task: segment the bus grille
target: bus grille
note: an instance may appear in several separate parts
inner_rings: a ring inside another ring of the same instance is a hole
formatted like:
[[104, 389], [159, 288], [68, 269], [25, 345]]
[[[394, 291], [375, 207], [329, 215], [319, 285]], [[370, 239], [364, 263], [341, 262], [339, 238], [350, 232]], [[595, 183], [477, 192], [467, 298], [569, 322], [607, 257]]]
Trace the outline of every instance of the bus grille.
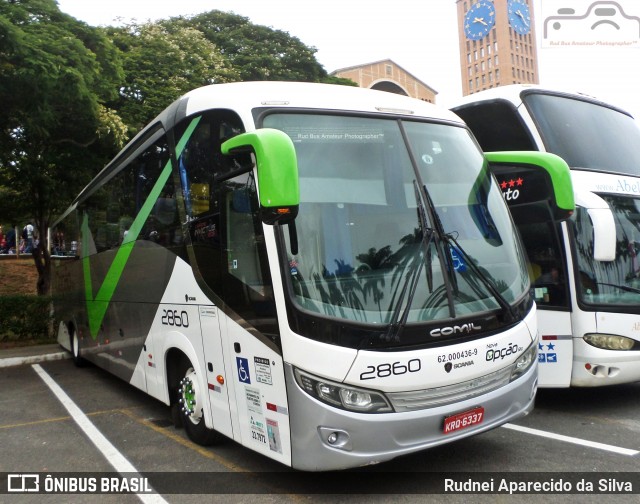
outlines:
[[508, 384], [513, 370], [513, 366], [508, 366], [500, 370], [462, 383], [440, 387], [407, 392], [386, 393], [396, 412], [404, 412], [437, 407], [462, 401], [476, 397], [492, 391]]

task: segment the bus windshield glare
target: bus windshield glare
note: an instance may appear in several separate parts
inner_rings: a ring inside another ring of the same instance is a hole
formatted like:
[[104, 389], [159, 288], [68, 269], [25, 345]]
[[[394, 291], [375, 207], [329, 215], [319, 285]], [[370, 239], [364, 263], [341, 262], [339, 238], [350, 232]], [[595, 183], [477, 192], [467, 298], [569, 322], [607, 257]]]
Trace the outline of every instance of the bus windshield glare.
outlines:
[[[512, 232], [512, 224], [500, 191], [491, 176], [481, 152], [465, 129], [447, 124], [381, 118], [283, 113], [275, 113], [265, 117], [263, 126], [282, 130], [290, 136], [296, 148], [300, 181], [300, 208], [295, 223], [298, 250], [292, 249], [288, 233], [283, 233], [288, 274], [296, 307], [308, 313], [366, 324], [425, 323], [499, 310], [505, 302], [512, 304], [528, 293], [528, 278], [522, 251]], [[422, 211], [427, 217], [422, 221], [419, 216]]]
[[523, 99], [541, 134], [546, 150], [562, 157], [570, 167], [588, 170], [612, 172], [635, 176], [640, 176], [640, 151], [637, 147], [640, 143], [640, 129], [633, 118], [615, 109], [599, 105], [594, 102], [572, 99], [565, 96], [537, 93], [526, 93]]

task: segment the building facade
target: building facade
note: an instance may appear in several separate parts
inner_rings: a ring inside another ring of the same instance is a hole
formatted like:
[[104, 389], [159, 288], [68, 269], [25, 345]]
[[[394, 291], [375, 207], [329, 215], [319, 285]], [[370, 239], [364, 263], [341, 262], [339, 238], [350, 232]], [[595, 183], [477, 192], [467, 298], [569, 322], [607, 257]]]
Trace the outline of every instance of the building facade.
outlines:
[[483, 90], [503, 85], [518, 83], [539, 83], [538, 61], [533, 6], [532, 0], [456, 0], [457, 8], [462, 86], [464, 96]]
[[386, 59], [370, 63], [339, 69], [330, 74], [334, 76], [349, 79], [357, 83], [359, 87], [374, 89], [400, 94], [423, 100], [431, 103], [435, 103], [437, 92], [426, 84], [398, 65], [390, 59]]

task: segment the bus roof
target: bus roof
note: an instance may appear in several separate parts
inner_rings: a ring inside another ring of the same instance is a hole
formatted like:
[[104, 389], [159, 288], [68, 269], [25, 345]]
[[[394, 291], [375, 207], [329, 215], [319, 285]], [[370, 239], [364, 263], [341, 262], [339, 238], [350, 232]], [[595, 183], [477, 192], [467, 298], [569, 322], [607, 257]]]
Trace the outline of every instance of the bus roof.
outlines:
[[90, 194], [98, 182], [111, 173], [127, 158], [132, 154], [132, 147], [138, 144], [140, 138], [153, 135], [164, 129], [172, 128], [175, 123], [183, 118], [206, 110], [219, 108], [234, 110], [243, 121], [248, 132], [254, 129], [252, 109], [266, 107], [300, 109], [316, 109], [326, 111], [384, 114], [408, 118], [429, 119], [463, 124], [459, 117], [445, 108], [417, 99], [388, 92], [349, 86], [315, 83], [271, 81], [251, 81], [208, 85], [190, 91], [169, 105], [132, 139], [94, 178], [80, 193], [69, 208], [56, 220], [61, 220], [76, 207], [77, 203]]
[[227, 108], [239, 111], [263, 107], [303, 108], [372, 113], [386, 113], [403, 116], [435, 119], [460, 122], [459, 118], [445, 109], [424, 101], [409, 97], [392, 93], [356, 87], [315, 83], [264, 81], [262, 82], [242, 82], [223, 84], [216, 84], [195, 89], [184, 95], [180, 100], [188, 100], [186, 114], [190, 115], [211, 108]]
[[481, 101], [506, 100], [518, 106], [522, 103], [522, 94], [528, 92], [537, 92], [564, 96], [590, 102], [614, 109], [627, 115], [631, 115], [626, 111], [616, 106], [605, 102], [593, 96], [581, 92], [564, 90], [556, 88], [530, 84], [513, 84], [511, 85], [501, 86], [485, 90], [465, 96], [452, 107], [454, 111], [458, 108], [472, 103], [476, 103]]

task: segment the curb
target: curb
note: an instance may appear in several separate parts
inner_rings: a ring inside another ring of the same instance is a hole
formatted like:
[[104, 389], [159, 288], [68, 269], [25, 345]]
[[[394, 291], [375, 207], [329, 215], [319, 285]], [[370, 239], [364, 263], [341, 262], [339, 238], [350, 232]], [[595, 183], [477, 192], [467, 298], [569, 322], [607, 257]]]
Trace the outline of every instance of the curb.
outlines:
[[23, 356], [4, 358], [0, 359], [0, 368], [4, 368], [24, 365], [28, 365], [47, 361], [51, 361], [67, 359], [71, 357], [70, 353], [62, 350], [61, 352], [49, 353], [38, 355]]

